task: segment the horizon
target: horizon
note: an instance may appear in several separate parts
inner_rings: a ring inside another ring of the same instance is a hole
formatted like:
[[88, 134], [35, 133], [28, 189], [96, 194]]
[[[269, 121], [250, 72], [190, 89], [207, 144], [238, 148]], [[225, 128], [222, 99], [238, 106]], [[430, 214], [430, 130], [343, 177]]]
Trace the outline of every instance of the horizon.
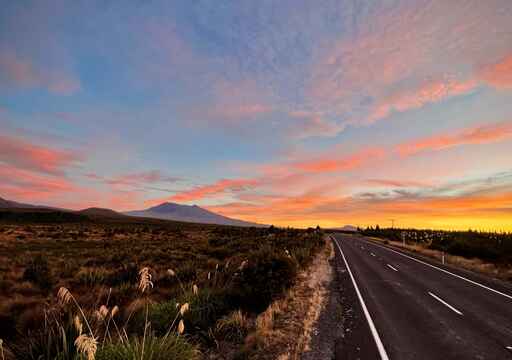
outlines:
[[298, 227], [386, 226], [393, 221], [400, 228], [456, 230], [512, 231], [512, 21], [512, 2], [507, 0], [467, 1], [462, 7], [449, 2], [426, 0], [360, 1], [204, 2], [175, 1], [169, 2], [8, 2], [0, 13], [0, 197], [13, 201], [76, 210], [97, 207], [123, 212], [149, 208], [165, 202], [197, 206], [230, 218], [263, 224]]

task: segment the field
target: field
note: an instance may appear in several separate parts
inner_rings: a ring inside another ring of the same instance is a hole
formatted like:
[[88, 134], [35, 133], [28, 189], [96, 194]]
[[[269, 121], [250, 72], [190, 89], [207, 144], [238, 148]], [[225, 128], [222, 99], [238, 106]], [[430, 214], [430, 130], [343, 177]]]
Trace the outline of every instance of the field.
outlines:
[[9, 214], [0, 217], [0, 333], [6, 358], [27, 359], [85, 359], [94, 352], [94, 359], [164, 359], [215, 358], [223, 352], [229, 358], [255, 358], [258, 352], [258, 341], [248, 343], [244, 338], [257, 330], [256, 317], [292, 285], [299, 270], [306, 267], [324, 243], [321, 231], [268, 228], [240, 228], [158, 221], [142, 221], [83, 217], [74, 219], [43, 217], [28, 213], [22, 216]]

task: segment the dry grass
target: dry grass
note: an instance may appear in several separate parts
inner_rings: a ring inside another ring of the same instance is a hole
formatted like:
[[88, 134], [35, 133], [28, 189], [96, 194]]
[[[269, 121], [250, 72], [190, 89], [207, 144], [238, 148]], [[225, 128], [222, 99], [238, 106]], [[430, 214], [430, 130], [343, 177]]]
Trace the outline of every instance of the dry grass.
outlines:
[[[84, 336], [76, 344], [86, 358], [92, 357], [92, 341], [96, 338], [98, 350], [112, 339], [118, 339], [117, 331], [123, 331], [125, 324], [132, 324], [125, 330], [140, 340], [138, 347], [143, 349], [147, 341], [156, 341], [145, 325], [154, 305], [180, 301], [181, 305], [176, 308], [177, 318], [163, 323], [173, 328], [175, 333], [183, 333], [206, 350], [215, 352], [214, 333], [216, 342], [230, 342], [233, 348], [240, 347], [250, 328], [255, 326], [258, 309], [245, 300], [251, 300], [264, 308], [277, 296], [281, 296], [287, 287], [270, 286], [265, 274], [271, 274], [272, 284], [290, 284], [298, 269], [307, 265], [322, 243], [320, 234], [314, 231], [236, 228], [192, 224], [166, 223], [157, 224], [135, 223], [98, 223], [21, 224], [1, 224], [0, 236], [0, 336], [10, 348], [25, 340], [25, 335], [39, 329], [44, 322], [44, 307], [73, 311], [73, 316], [69, 321], [74, 332]], [[276, 325], [284, 315], [287, 304], [282, 311], [275, 303], [258, 321], [260, 333], [275, 333]], [[67, 325], [60, 323], [58, 332]], [[76, 336], [67, 343], [75, 344]], [[14, 329], [20, 329], [23, 334], [18, 334]], [[27, 276], [27, 266], [32, 269]], [[259, 298], [253, 294], [267, 296]], [[226, 321], [223, 328], [221, 319]]]
[[452, 265], [487, 275], [504, 280], [508, 281], [512, 280], [512, 266], [505, 267], [492, 263], [486, 262], [480, 259], [474, 258], [468, 258], [448, 254], [441, 251], [427, 248], [426, 245], [418, 244], [403, 244], [402, 242], [386, 240], [374, 237], [370, 237], [372, 240], [388, 244], [394, 247], [402, 249], [425, 256], [429, 257], [441, 262], [444, 255], [446, 265], [447, 264]]
[[332, 279], [332, 269], [328, 261], [334, 257], [334, 250], [331, 242], [326, 242], [324, 250], [319, 252], [309, 267], [299, 275], [297, 283], [290, 289], [285, 297], [274, 302], [261, 314], [257, 317], [255, 331], [249, 335], [246, 341], [246, 346], [259, 348], [258, 355], [254, 358], [263, 359], [295, 360], [299, 359], [301, 354], [310, 350], [309, 346], [314, 329], [321, 312], [326, 303], [329, 283]]

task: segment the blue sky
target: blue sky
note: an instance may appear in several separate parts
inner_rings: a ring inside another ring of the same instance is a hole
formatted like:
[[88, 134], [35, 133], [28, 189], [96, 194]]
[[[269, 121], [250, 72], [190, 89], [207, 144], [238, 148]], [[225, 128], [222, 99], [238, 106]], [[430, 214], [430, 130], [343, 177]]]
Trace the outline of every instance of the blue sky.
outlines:
[[168, 201], [200, 204], [227, 215], [257, 221], [298, 226], [383, 223], [393, 216], [407, 226], [501, 228], [510, 223], [512, 207], [511, 164], [512, 136], [512, 3], [505, 0], [451, 2], [441, 1], [291, 1], [24, 1], [4, 3], [0, 15], [0, 173], [10, 178], [0, 184], [0, 196], [17, 200], [74, 208], [97, 205], [126, 211]]

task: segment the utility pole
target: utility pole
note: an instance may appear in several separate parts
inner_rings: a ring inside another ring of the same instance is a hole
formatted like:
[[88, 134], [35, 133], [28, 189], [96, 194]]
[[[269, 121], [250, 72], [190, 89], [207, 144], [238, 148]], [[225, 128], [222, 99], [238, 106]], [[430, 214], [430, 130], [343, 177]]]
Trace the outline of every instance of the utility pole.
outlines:
[[394, 229], [394, 225], [395, 219], [389, 219], [390, 222], [391, 220], [391, 228]]

